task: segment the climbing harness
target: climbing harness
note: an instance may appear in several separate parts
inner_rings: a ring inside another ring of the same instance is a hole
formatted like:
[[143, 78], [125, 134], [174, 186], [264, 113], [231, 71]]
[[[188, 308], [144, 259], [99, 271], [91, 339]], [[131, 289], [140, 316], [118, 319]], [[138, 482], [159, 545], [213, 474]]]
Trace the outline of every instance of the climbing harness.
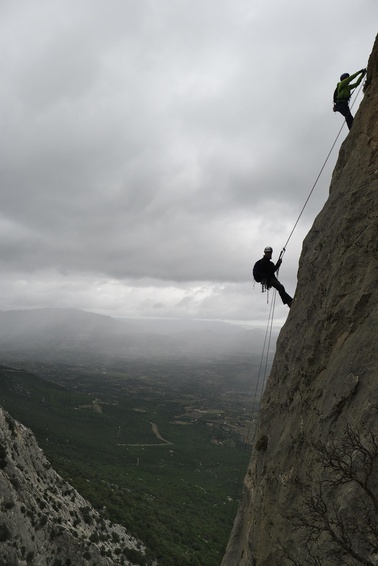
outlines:
[[[261, 281], [257, 281], [255, 278], [255, 281], [261, 283], [262, 291], [262, 293], [267, 293], [267, 304], [269, 304], [269, 291], [271, 288], [267, 283], [267, 279], [261, 279]], [[277, 263], [282, 260], [283, 255], [285, 251], [285, 247], [281, 252], [278, 259]], [[279, 273], [279, 267], [277, 270], [277, 276]]]

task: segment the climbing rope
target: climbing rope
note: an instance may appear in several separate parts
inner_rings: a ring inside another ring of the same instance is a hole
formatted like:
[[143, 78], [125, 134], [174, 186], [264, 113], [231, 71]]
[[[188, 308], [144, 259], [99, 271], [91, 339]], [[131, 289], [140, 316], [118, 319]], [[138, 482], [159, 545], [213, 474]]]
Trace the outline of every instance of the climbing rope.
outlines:
[[[345, 124], [345, 120], [344, 120], [334, 141], [320, 170], [305, 202], [293, 227], [285, 244], [281, 253], [280, 257], [282, 257], [291, 238], [307, 205], [309, 201], [323, 171], [337, 142], [338, 139], [343, 129]], [[359, 88], [354, 97], [351, 107], [352, 108], [363, 86], [362, 82]]]
[[[269, 352], [273, 327], [274, 315], [277, 291], [274, 289], [273, 299], [270, 308], [263, 347], [261, 356], [256, 384], [254, 390], [250, 417], [247, 432], [247, 439], [250, 438], [252, 425], [256, 422], [259, 411], [259, 407], [255, 409], [258, 394], [260, 403], [265, 386], [267, 375], [269, 359]], [[279, 256], [279, 261], [283, 257], [287, 246], [310, 199], [334, 148], [345, 124], [344, 120], [320, 170], [300, 212], [298, 217], [281, 252]], [[238, 495], [242, 479], [242, 474], [244, 467], [248, 444], [246, 442], [244, 446], [244, 450], [240, 467], [238, 480], [236, 485], [236, 489], [232, 507], [230, 513], [232, 513], [237, 500]], [[354, 97], [351, 107], [352, 108], [363, 85], [361, 85]], [[255, 442], [256, 426], [254, 428], [251, 440], [253, 446]]]
[[247, 442], [249, 439], [253, 446], [255, 442], [256, 426], [252, 432], [252, 427], [256, 421], [259, 413], [259, 406], [261, 399], [265, 386], [269, 364], [269, 356], [275, 309], [276, 297], [276, 292], [275, 292], [271, 303], [269, 315], [265, 333], [264, 341], [260, 360], [256, 384], [254, 390], [251, 409], [243, 452], [240, 466], [238, 479], [235, 488], [235, 493], [233, 499], [233, 503], [230, 509], [230, 514], [229, 523], [232, 524], [235, 514], [235, 508], [242, 483], [242, 476], [247, 456], [247, 449], [250, 454], [250, 443]]
[[275, 309], [276, 297], [277, 292], [275, 292], [271, 303], [269, 315], [265, 333], [264, 341], [259, 364], [257, 379], [254, 390], [245, 443], [240, 465], [238, 478], [235, 487], [235, 491], [229, 515], [229, 523], [231, 526], [235, 517], [236, 505], [238, 502], [240, 491], [242, 484], [242, 476], [248, 454], [250, 454], [250, 443], [253, 447], [255, 443], [256, 428], [255, 424], [259, 413], [259, 406], [265, 386], [269, 364], [269, 356]]

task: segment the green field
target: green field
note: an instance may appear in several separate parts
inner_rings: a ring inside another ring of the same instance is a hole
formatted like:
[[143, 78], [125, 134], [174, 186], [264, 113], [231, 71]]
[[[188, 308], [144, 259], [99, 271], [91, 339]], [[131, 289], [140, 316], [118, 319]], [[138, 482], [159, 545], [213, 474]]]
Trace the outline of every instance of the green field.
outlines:
[[11, 414], [33, 430], [53, 467], [110, 520], [123, 524], [131, 534], [141, 539], [148, 549], [148, 562], [155, 558], [161, 566], [219, 566], [227, 543], [241, 490], [241, 482], [247, 467], [250, 448], [218, 426], [215, 419], [210, 425], [204, 418], [182, 420], [187, 393], [181, 398], [175, 390], [174, 401], [168, 401], [166, 388], [154, 390], [142, 387], [120, 388], [119, 374], [115, 393], [112, 379], [102, 383], [103, 393], [93, 396], [55, 385], [27, 372], [0, 368], [0, 402]]

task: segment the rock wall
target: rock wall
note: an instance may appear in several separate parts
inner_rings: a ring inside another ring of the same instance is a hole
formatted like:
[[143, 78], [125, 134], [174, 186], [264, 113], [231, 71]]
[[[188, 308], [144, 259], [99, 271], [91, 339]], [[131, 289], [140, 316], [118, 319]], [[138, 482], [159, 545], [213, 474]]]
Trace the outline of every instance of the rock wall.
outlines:
[[143, 561], [144, 547], [126, 533], [124, 528], [119, 525], [110, 525], [109, 521], [103, 520], [90, 504], [51, 468], [31, 431], [13, 419], [10, 415], [0, 408], [0, 564], [5, 566], [75, 566], [88, 565], [105, 566], [135, 564], [127, 559], [134, 556], [138, 565]]
[[333, 175], [328, 199], [305, 240], [300, 260], [295, 300], [278, 340], [275, 359], [262, 402], [254, 449], [244, 484], [244, 493], [222, 566], [322, 565], [327, 566], [342, 564], [378, 564], [378, 207], [378, 38], [369, 61], [364, 97], [351, 130], [343, 143]]

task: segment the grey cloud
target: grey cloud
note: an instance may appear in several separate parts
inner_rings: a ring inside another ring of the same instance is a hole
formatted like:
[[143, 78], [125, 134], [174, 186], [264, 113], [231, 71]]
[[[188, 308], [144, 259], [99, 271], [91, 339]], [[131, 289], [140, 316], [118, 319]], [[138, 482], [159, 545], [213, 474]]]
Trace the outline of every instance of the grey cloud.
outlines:
[[[280, 2], [214, 1], [88, 1], [1, 3], [0, 12], [2, 86], [0, 96], [3, 135], [0, 144], [0, 263], [4, 274], [0, 298], [5, 306], [72, 306], [106, 312], [150, 316], [193, 316], [213, 318], [261, 318], [267, 307], [259, 293], [251, 291], [250, 267], [268, 242], [278, 255], [295, 222], [341, 122], [331, 112], [330, 97], [340, 69], [364, 66], [375, 36], [374, 6], [366, 0], [357, 6], [350, 0], [337, 0], [331, 6], [323, 0], [310, 7], [297, 0], [286, 6]], [[330, 175], [338, 148], [302, 217], [285, 259], [284, 283], [293, 291], [301, 240], [327, 196]]]

